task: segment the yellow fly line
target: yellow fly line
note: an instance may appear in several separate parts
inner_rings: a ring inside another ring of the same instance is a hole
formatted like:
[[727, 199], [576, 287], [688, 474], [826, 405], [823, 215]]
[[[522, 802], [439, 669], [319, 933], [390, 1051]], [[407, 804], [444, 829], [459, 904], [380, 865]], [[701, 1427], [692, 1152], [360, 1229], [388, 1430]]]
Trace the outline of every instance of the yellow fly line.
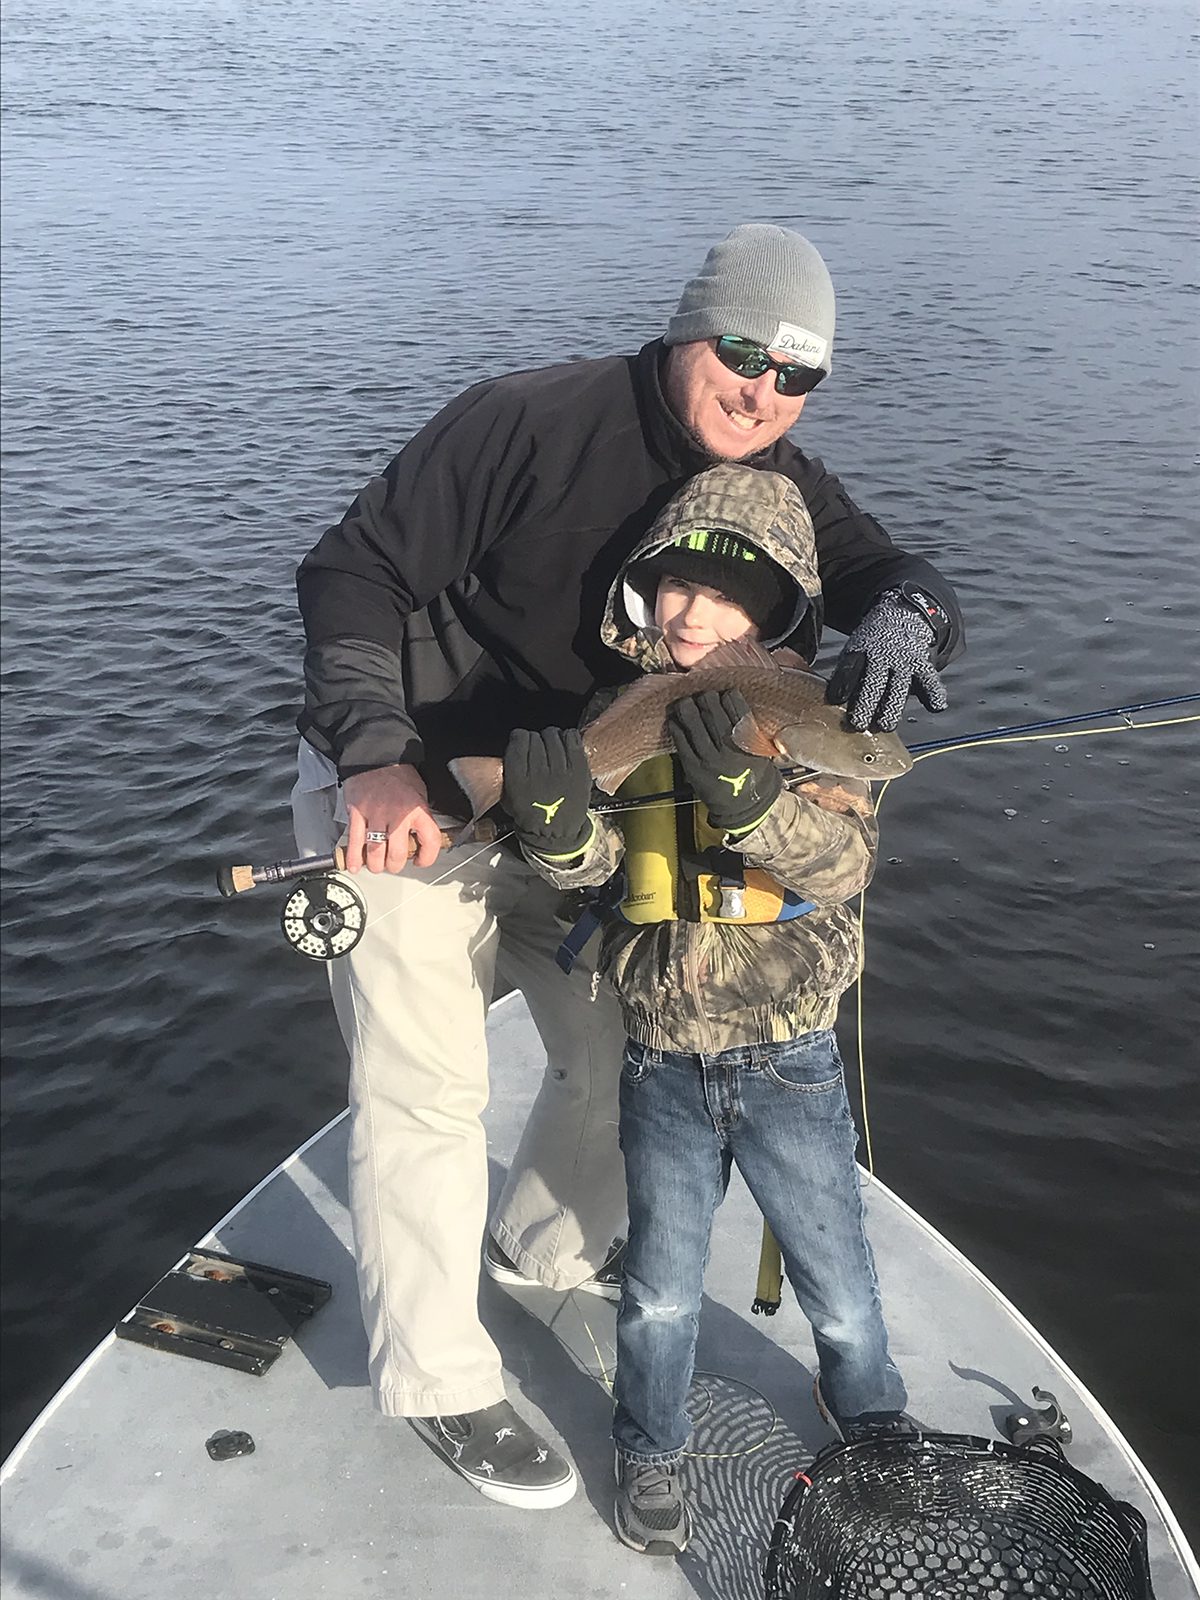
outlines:
[[[1126, 721], [1115, 727], [1096, 727], [1065, 731], [986, 737], [922, 752], [913, 757], [914, 764], [944, 754], [996, 744], [1011, 744], [1125, 733], [1200, 721], [1200, 713], [1141, 723]], [[868, 1182], [875, 1176], [873, 1150], [867, 1104], [866, 1076], [863, 1031], [863, 989], [862, 980], [865, 961], [865, 888], [859, 894], [860, 945], [859, 969], [856, 984], [856, 1019], [858, 1042], [859, 1088]], [[881, 786], [874, 810], [877, 816], [888, 788], [894, 780], [889, 779]]]
[[[1096, 727], [1067, 731], [986, 737], [922, 752], [913, 756], [914, 764], [944, 754], [996, 744], [1011, 744], [1120, 733], [1200, 721], [1200, 713], [1141, 723], [1125, 720], [1117, 727]], [[860, 947], [859, 966], [855, 986], [859, 1094], [866, 1161], [866, 1184], [874, 1180], [875, 1168], [868, 1104], [863, 1023], [863, 973], [865, 962], [865, 887], [859, 896]], [[780, 1249], [768, 1225], [764, 1219], [754, 1309], [771, 1314], [780, 1304], [782, 1292], [782, 1265]], [[887, 780], [881, 787], [874, 807], [877, 816], [887, 790], [893, 780]]]

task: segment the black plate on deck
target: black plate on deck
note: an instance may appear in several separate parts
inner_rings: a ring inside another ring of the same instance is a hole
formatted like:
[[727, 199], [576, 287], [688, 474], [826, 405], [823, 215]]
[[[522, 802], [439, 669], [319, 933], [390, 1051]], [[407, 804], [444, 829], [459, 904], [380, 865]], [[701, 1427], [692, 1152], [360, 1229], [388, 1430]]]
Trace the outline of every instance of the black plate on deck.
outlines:
[[194, 1249], [181, 1264], [165, 1275], [115, 1329], [117, 1337], [259, 1375], [268, 1371], [298, 1328], [332, 1296], [330, 1284], [306, 1276], [212, 1252]]

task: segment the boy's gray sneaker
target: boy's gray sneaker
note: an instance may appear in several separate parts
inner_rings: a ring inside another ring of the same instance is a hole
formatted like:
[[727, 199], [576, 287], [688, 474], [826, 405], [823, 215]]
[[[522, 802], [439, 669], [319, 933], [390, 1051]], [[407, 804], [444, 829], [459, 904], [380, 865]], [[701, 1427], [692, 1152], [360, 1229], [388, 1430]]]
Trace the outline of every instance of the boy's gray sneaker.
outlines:
[[859, 1416], [840, 1419], [834, 1415], [822, 1397], [819, 1377], [814, 1380], [813, 1395], [817, 1408], [823, 1419], [844, 1444], [856, 1444], [876, 1438], [918, 1436], [921, 1430], [917, 1422], [904, 1411], [865, 1413]]
[[630, 1460], [618, 1454], [616, 1462], [617, 1491], [615, 1505], [615, 1529], [622, 1542], [634, 1550], [656, 1556], [674, 1556], [686, 1550], [690, 1534], [690, 1516], [680, 1487], [678, 1466]]
[[531, 1508], [551, 1508], [568, 1502], [576, 1492], [577, 1480], [573, 1467], [525, 1423], [506, 1399], [491, 1406], [466, 1414], [407, 1418], [413, 1428], [463, 1477], [488, 1498], [509, 1505]]
[[[592, 1276], [576, 1286], [572, 1292], [589, 1293], [615, 1302], [620, 1298], [626, 1243], [625, 1239], [615, 1239], [605, 1262]], [[499, 1283], [520, 1288], [533, 1288], [542, 1287], [537, 1280], [528, 1276], [517, 1266], [493, 1237], [489, 1233], [484, 1250], [484, 1267], [490, 1278]]]

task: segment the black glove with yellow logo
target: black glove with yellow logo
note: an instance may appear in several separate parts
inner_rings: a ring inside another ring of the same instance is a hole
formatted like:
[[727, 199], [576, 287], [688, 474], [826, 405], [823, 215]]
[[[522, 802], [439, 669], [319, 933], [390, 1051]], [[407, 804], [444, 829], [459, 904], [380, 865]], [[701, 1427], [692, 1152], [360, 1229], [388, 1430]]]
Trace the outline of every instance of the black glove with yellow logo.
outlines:
[[687, 783], [707, 809], [712, 826], [729, 833], [747, 832], [761, 822], [782, 791], [782, 780], [777, 767], [769, 758], [750, 755], [735, 744], [732, 733], [739, 720], [750, 712], [740, 691], [709, 691], [675, 702], [668, 713], [668, 724]]
[[593, 782], [579, 731], [572, 729], [547, 728], [539, 731], [513, 730], [504, 755], [503, 805], [512, 820], [521, 843], [535, 853], [550, 860], [567, 858], [581, 853], [591, 839], [595, 824], [588, 810]]

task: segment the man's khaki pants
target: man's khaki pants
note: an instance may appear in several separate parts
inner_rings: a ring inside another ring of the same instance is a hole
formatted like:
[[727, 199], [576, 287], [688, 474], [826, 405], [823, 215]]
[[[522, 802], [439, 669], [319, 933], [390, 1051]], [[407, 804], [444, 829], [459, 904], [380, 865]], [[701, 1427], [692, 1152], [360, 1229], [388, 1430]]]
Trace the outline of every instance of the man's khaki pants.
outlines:
[[[591, 1000], [591, 965], [583, 957], [569, 979], [552, 959], [564, 929], [553, 918], [560, 896], [511, 850], [471, 843], [443, 853], [434, 867], [391, 876], [361, 871], [353, 881], [368, 903], [366, 933], [352, 952], [327, 964], [336, 1012], [350, 1055], [349, 1191], [362, 1310], [369, 1341], [370, 1372], [379, 1408], [391, 1416], [455, 1414], [485, 1407], [504, 1397], [500, 1354], [480, 1323], [477, 1309], [481, 1245], [487, 1223], [488, 1169], [481, 1115], [489, 1096], [485, 1020], [495, 978], [522, 991], [546, 1049], [547, 1067], [491, 1227], [498, 1240], [523, 1271], [555, 1290], [573, 1287], [597, 1270], [625, 1219], [624, 1178], [617, 1137], [617, 1092], [624, 1035], [615, 1001], [605, 989]], [[334, 810], [338, 789], [298, 790], [292, 794], [297, 843], [302, 854], [328, 854], [343, 832]]]

